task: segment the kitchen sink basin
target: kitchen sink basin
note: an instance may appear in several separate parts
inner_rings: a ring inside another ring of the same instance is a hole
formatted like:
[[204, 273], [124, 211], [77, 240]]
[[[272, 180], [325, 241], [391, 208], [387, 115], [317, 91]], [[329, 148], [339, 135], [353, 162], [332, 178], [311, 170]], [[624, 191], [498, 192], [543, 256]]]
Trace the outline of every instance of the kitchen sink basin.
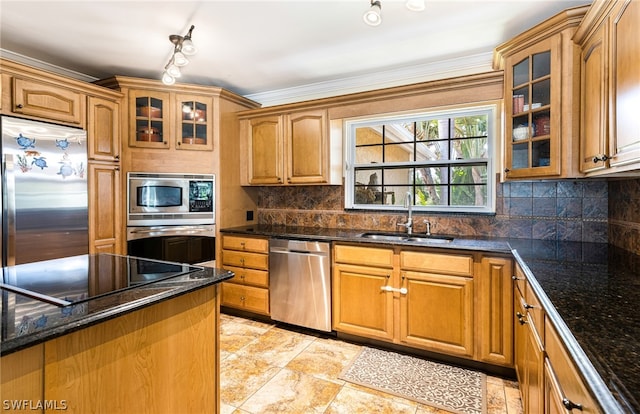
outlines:
[[450, 236], [435, 235], [417, 234], [408, 235], [408, 234], [389, 233], [367, 232], [359, 235], [359, 237], [375, 240], [386, 241], [403, 241], [427, 243], [447, 243], [453, 241], [454, 238]]

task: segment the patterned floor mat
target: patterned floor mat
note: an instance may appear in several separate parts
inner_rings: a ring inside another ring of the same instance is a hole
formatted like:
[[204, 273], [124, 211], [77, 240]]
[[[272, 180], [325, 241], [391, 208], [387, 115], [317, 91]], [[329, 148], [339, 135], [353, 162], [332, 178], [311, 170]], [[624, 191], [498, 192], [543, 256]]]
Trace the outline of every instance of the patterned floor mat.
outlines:
[[486, 413], [486, 377], [483, 373], [414, 357], [377, 349], [366, 347], [342, 373], [339, 378], [349, 382], [393, 394], [428, 405], [463, 414], [481, 414]]

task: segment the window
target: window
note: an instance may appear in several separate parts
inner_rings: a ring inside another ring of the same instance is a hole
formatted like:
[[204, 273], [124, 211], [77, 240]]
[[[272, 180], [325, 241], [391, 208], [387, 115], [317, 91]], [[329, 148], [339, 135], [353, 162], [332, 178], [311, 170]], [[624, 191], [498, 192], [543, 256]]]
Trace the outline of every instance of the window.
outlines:
[[495, 106], [451, 111], [392, 116], [375, 119], [357, 119], [346, 122], [347, 139], [345, 207], [353, 209], [393, 210], [406, 207], [407, 192], [411, 194], [414, 210], [448, 212], [494, 212], [493, 146], [495, 130]]

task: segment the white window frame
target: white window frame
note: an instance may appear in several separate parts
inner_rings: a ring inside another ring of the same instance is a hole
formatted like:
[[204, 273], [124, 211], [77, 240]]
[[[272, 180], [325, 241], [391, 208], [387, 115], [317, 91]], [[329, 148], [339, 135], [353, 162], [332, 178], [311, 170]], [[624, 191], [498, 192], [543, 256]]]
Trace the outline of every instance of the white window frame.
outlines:
[[[355, 134], [356, 128], [368, 126], [377, 126], [383, 123], [400, 122], [408, 122], [479, 115], [487, 115], [487, 158], [464, 160], [465, 163], [481, 162], [487, 165], [487, 197], [485, 206], [450, 206], [435, 205], [429, 206], [413, 205], [413, 210], [420, 212], [495, 214], [496, 183], [495, 170], [498, 165], [496, 146], [499, 120], [497, 117], [498, 105], [494, 104], [472, 105], [457, 108], [394, 114], [385, 114], [368, 117], [353, 118], [344, 120], [345, 142], [344, 161], [345, 197], [345, 209], [352, 210], [368, 210], [395, 211], [403, 209], [401, 205], [367, 204], [355, 204], [355, 169], [362, 166], [355, 164]], [[433, 161], [398, 163], [385, 163], [381, 166], [403, 166], [412, 167], [433, 164], [441, 165], [445, 163], [452, 165], [456, 164], [455, 160], [439, 160]]]

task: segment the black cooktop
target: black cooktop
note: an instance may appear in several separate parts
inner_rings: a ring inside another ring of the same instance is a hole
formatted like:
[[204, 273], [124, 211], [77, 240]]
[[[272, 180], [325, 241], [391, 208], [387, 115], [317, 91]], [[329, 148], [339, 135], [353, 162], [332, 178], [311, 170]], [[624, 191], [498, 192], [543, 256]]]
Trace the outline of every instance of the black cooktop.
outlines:
[[104, 254], [94, 255], [88, 254], [12, 266], [3, 268], [0, 287], [24, 295], [34, 297], [46, 302], [60, 306], [66, 306], [90, 300], [111, 293], [199, 271], [202, 267], [127, 256]]

